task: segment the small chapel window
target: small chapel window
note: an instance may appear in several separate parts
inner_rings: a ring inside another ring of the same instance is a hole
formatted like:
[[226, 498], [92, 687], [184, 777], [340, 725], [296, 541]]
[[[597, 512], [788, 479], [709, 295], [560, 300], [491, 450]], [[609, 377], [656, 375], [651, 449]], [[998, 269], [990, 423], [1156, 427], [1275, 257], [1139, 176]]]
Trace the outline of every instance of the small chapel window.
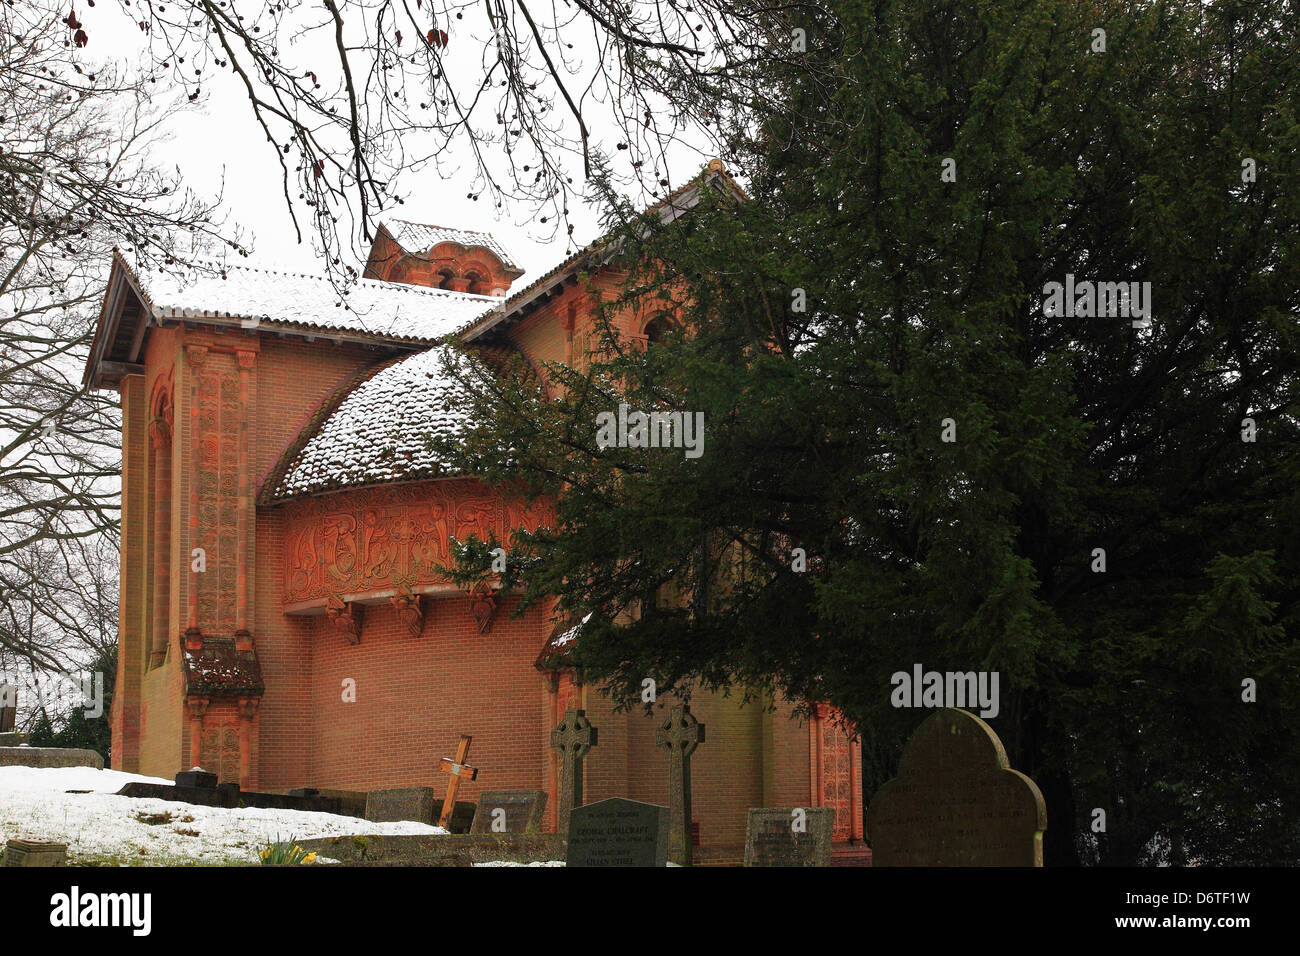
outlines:
[[654, 318], [645, 326], [644, 333], [648, 345], [662, 344], [675, 327], [675, 323], [668, 314], [661, 313]]

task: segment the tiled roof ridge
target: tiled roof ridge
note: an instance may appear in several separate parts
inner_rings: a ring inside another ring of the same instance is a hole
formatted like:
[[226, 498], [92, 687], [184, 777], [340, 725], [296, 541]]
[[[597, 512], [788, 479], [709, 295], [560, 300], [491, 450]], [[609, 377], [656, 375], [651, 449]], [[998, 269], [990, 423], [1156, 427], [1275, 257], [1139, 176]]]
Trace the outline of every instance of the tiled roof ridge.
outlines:
[[[461, 300], [471, 300], [475, 299], [491, 302], [501, 301], [502, 297], [394, 282], [383, 280], [359, 277], [355, 284], [371, 284], [375, 286], [413, 294], [426, 294], [438, 298], [452, 297]], [[197, 259], [191, 266], [200, 264], [222, 272], [233, 269], [265, 275], [307, 279], [323, 283], [330, 281], [327, 274], [313, 272], [296, 272], [279, 269], [233, 263], [223, 264]], [[122, 257], [123, 263], [137, 276], [142, 272], [152, 271], [165, 275], [169, 274], [167, 270], [160, 268], [152, 270], [137, 267]]]
[[388, 216], [384, 222], [395, 222], [414, 227], [435, 230], [441, 230], [487, 236], [492, 237], [491, 233], [485, 230], [472, 229], [454, 226], [447, 226], [430, 223], [423, 223], [397, 216]]

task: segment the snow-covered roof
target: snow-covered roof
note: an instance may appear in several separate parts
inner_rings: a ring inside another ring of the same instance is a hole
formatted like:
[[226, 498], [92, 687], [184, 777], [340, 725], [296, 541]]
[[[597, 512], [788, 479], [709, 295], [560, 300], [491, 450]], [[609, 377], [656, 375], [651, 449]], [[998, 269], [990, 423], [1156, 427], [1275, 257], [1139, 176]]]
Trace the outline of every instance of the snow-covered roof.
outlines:
[[468, 418], [464, 403], [466, 397], [460, 384], [443, 370], [444, 357], [458, 363], [472, 360], [445, 347], [437, 347], [392, 361], [351, 389], [293, 455], [278, 480], [272, 475], [273, 487], [262, 496], [268, 502], [330, 490], [391, 481], [415, 480], [443, 476], [452, 473], [426, 445], [426, 435], [455, 437], [463, 428]]
[[513, 269], [519, 268], [501, 244], [490, 233], [415, 223], [399, 219], [387, 219], [384, 224], [395, 241], [407, 252], [423, 254], [441, 242], [454, 242], [467, 248], [476, 246], [484, 248], [491, 252], [507, 267]]
[[500, 298], [363, 279], [341, 294], [326, 277], [230, 265], [213, 265], [181, 273], [131, 269], [143, 297], [157, 319], [234, 318], [251, 327], [252, 322], [360, 333], [390, 338], [434, 342], [499, 304]]

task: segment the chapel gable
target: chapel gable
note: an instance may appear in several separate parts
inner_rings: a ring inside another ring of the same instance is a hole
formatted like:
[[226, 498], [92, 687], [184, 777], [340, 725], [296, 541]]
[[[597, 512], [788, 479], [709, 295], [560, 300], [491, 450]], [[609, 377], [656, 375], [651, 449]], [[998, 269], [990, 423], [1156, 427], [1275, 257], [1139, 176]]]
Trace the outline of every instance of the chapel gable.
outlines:
[[369, 255], [364, 274], [365, 278], [443, 289], [450, 291], [502, 297], [507, 293], [513, 281], [523, 273], [500, 244], [488, 233], [412, 223], [396, 219], [392, 219], [381, 225]]

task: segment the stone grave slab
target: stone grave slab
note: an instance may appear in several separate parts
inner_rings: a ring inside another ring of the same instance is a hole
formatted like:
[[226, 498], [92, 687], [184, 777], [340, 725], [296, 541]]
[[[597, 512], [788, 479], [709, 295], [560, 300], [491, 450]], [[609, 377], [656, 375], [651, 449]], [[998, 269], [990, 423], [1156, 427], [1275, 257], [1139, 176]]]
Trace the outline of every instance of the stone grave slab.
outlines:
[[116, 794], [134, 798], [151, 798], [206, 806], [234, 808], [239, 806], [270, 809], [286, 809], [340, 814], [339, 800], [325, 796], [301, 797], [286, 794], [243, 791], [234, 783], [220, 785], [216, 787], [178, 787], [170, 785], [138, 782], [127, 783]]
[[429, 787], [407, 787], [372, 790], [368, 792], [365, 819], [375, 822], [413, 821], [432, 825], [434, 821], [434, 789]]
[[188, 771], [178, 772], [174, 778], [176, 787], [192, 787], [215, 788], [219, 782], [216, 774], [195, 767]]
[[470, 833], [535, 833], [539, 831], [544, 819], [547, 802], [547, 793], [543, 790], [493, 790], [480, 793], [476, 814], [470, 829]]
[[12, 747], [0, 747], [0, 766], [22, 766], [43, 768], [74, 767], [92, 767], [96, 769], [104, 769], [104, 759], [98, 752], [87, 749], [19, 746]]
[[67, 845], [60, 843], [11, 839], [6, 842], [4, 854], [4, 866], [9, 867], [45, 867], [66, 865]]
[[830, 865], [835, 811], [829, 807], [806, 807], [802, 808], [751, 808], [748, 813], [744, 865], [748, 867], [822, 867]]
[[1047, 825], [1045, 804], [1041, 792], [1029, 777], [1010, 768], [1004, 747], [992, 727], [973, 714], [956, 708], [944, 708], [927, 717], [904, 747], [898, 776], [885, 784], [872, 799], [868, 812], [868, 837], [871, 844], [873, 866], [1043, 866], [1042, 835]]
[[[477, 811], [477, 804], [471, 801], [458, 801], [454, 804], [449, 826], [447, 828], [451, 834], [468, 834]], [[441, 798], [434, 801], [434, 816], [435, 826], [440, 824], [444, 802]]]
[[573, 809], [570, 816], [567, 851], [567, 865], [571, 867], [666, 867], [668, 852], [669, 808], [622, 798], [611, 798]]
[[367, 793], [363, 791], [340, 790], [325, 788], [320, 789], [312, 788], [302, 788], [316, 791], [305, 795], [321, 797], [338, 801], [339, 813], [364, 819], [367, 801]]

